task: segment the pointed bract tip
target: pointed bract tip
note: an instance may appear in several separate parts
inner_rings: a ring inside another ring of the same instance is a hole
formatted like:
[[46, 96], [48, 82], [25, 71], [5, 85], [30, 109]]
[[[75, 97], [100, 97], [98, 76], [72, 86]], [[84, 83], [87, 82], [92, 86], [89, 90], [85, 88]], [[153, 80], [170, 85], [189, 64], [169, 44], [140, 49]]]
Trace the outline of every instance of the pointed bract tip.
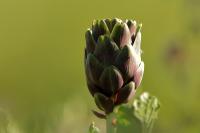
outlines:
[[141, 31], [142, 25], [142, 24], [143, 23], [139, 24], [137, 28], [137, 32]]

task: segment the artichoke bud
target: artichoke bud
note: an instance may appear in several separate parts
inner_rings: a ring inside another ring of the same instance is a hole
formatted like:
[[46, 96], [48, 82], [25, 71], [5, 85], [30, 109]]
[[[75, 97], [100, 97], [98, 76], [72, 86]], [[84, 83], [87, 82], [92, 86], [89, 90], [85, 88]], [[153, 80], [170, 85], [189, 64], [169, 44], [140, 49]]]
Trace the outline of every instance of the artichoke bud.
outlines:
[[91, 30], [87, 30], [85, 36], [86, 40], [85, 57], [85, 63], [86, 79], [89, 91], [94, 97], [96, 105], [97, 103], [98, 108], [102, 110], [107, 114], [113, 111], [113, 109], [116, 105], [127, 102], [134, 94], [136, 89], [140, 84], [143, 76], [144, 68], [144, 64], [141, 58], [141, 25], [137, 26], [135, 21], [129, 20], [125, 21], [115, 18], [113, 19], [94, 20], [92, 26]]
[[100, 93], [95, 93], [94, 96], [95, 102], [98, 108], [103, 111], [107, 114], [111, 113], [113, 111], [114, 105], [113, 101], [111, 99]]
[[123, 79], [120, 73], [117, 69], [116, 67], [112, 66], [105, 68], [101, 76], [99, 82], [100, 80], [100, 84], [103, 89], [107, 89], [104, 91], [109, 94], [108, 95], [112, 96], [118, 89], [122, 87], [123, 83]]
[[119, 104], [129, 102], [127, 101], [131, 99], [130, 98], [134, 95], [135, 91], [135, 83], [132, 81], [127, 84], [127, 85], [120, 89], [117, 95], [116, 100], [116, 104]]

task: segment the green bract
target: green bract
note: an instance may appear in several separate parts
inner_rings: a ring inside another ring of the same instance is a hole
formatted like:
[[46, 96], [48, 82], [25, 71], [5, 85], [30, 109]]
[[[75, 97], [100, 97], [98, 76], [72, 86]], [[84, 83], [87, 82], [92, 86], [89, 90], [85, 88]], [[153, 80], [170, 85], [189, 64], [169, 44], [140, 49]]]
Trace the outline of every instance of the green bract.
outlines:
[[99, 109], [103, 111], [107, 114], [111, 113], [116, 105], [127, 102], [134, 94], [136, 89], [140, 84], [143, 75], [144, 69], [144, 64], [141, 60], [141, 48], [140, 50], [141, 42], [141, 25], [137, 26], [136, 21], [128, 20], [124, 21], [114, 18], [116, 19], [93, 20], [92, 28], [87, 30], [85, 36], [86, 40], [85, 57], [85, 67], [87, 83], [89, 90], [94, 97], [96, 103]]

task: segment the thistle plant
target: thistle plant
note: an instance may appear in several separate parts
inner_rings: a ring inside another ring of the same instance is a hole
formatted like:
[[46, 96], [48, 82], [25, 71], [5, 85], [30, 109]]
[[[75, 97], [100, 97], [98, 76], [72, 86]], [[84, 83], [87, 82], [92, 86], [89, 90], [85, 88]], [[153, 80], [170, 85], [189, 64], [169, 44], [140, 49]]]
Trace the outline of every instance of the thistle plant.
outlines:
[[93, 111], [96, 116], [101, 118], [105, 118], [109, 121], [109, 116], [111, 116], [115, 108], [120, 105], [129, 101], [135, 94], [137, 89], [141, 83], [144, 71], [144, 63], [141, 59], [141, 52], [142, 54], [141, 45], [141, 29], [142, 25], [135, 22], [137, 21], [129, 20], [123, 21], [116, 18], [112, 19], [94, 20], [91, 28], [86, 31], [85, 36], [86, 42], [84, 62], [85, 66], [86, 79], [88, 88], [91, 94], [94, 98], [94, 100], [97, 106], [101, 111]]

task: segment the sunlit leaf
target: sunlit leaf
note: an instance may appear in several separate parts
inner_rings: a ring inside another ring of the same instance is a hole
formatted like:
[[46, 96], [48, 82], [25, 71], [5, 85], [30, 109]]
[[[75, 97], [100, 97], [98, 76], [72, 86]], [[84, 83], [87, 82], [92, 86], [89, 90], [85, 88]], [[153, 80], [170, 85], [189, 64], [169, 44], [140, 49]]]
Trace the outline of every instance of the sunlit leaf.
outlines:
[[92, 122], [89, 128], [89, 132], [87, 133], [100, 133], [100, 132], [99, 128], [96, 127], [94, 122]]

